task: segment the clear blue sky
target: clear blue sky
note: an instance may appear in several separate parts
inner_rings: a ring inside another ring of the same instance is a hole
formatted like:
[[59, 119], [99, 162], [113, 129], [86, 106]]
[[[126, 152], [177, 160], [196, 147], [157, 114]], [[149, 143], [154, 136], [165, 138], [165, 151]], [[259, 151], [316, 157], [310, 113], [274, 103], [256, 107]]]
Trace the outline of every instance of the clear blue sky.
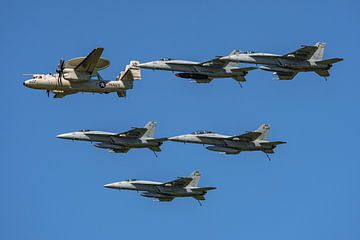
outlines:
[[[0, 102], [1, 109], [0, 212], [0, 239], [53, 239], [203, 239], [286, 240], [339, 239], [356, 240], [360, 239], [359, 146], [359, 56], [359, 2], [345, 1], [60, 1], [3, 1], [0, 10], [1, 75]], [[170, 72], [143, 71], [143, 77], [128, 94], [128, 99], [120, 99], [114, 94], [103, 95], [79, 94], [59, 99], [47, 98], [45, 92], [24, 88], [22, 83], [26, 78], [21, 73], [54, 72], [59, 60], [85, 55], [97, 46], [105, 47], [104, 56], [112, 61], [112, 65], [101, 73], [107, 79], [114, 78], [130, 60], [148, 61], [166, 57], [203, 61], [235, 49], [285, 53], [296, 49], [302, 44], [313, 44], [319, 40], [327, 43], [325, 58], [342, 57], [346, 60], [335, 65], [327, 82], [312, 73], [299, 74], [294, 81], [274, 81], [271, 73], [258, 70], [250, 73], [242, 90], [232, 79], [218, 79], [207, 85], [197, 85], [176, 77]], [[254, 129], [264, 122], [271, 124], [270, 140], [287, 140], [288, 144], [279, 146], [270, 163], [262, 153], [242, 153], [232, 157], [208, 151], [200, 145], [185, 145], [171, 142], [163, 144], [163, 150], [156, 159], [149, 150], [132, 150], [127, 155], [109, 153], [88, 143], [66, 141], [55, 138], [56, 134], [85, 128], [114, 131], [123, 131], [132, 126], [141, 126], [150, 120], [156, 120], [158, 124], [157, 136], [162, 137], [186, 133], [193, 130], [204, 129], [230, 134], [237, 134]], [[136, 192], [116, 191], [103, 188], [103, 184], [129, 178], [138, 178], [163, 181], [188, 174], [196, 169], [203, 173], [201, 185], [219, 187], [207, 195], [207, 200], [202, 208], [192, 199], [180, 199], [164, 204], [140, 197]]]

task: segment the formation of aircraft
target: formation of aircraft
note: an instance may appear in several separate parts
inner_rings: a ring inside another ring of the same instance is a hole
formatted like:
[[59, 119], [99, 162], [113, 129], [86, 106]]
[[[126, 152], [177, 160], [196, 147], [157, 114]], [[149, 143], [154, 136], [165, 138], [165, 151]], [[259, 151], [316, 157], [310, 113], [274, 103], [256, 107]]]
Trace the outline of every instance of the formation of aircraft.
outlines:
[[201, 201], [205, 199], [205, 195], [208, 191], [216, 189], [215, 187], [200, 187], [198, 186], [201, 175], [199, 171], [195, 171], [188, 177], [180, 177], [172, 181], [166, 182], [158, 182], [152, 181], [131, 179], [123, 181], [106, 184], [105, 183], [104, 187], [114, 189], [134, 190], [135, 191], [140, 192], [141, 196], [155, 199], [161, 202], [171, 202], [174, 198], [183, 197], [191, 197], [197, 200], [201, 206]]
[[100, 131], [82, 130], [75, 132], [64, 133], [56, 136], [58, 138], [70, 140], [85, 141], [96, 142], [95, 147], [108, 149], [110, 152], [119, 153], [126, 153], [133, 148], [147, 148], [154, 152], [156, 157], [156, 152], [161, 151], [160, 146], [167, 140], [177, 142], [201, 144], [211, 145], [205, 148], [209, 150], [229, 154], [238, 154], [242, 151], [260, 151], [265, 152], [270, 161], [268, 154], [272, 154], [277, 145], [287, 143], [282, 141], [268, 141], [267, 139], [270, 128], [270, 124], [262, 124], [257, 130], [248, 132], [240, 135], [230, 136], [208, 131], [198, 131], [188, 134], [170, 137], [154, 138], [156, 126], [156, 122], [149, 122], [142, 128], [133, 128], [129, 131], [118, 133]]
[[[126, 97], [126, 91], [133, 88], [133, 81], [141, 79], [140, 68], [158, 70], [174, 71], [177, 77], [190, 79], [198, 83], [208, 83], [217, 78], [232, 78], [240, 84], [246, 81], [245, 77], [247, 73], [259, 67], [238, 67], [239, 64], [245, 63], [259, 65], [260, 69], [274, 72], [279, 80], [291, 80], [300, 72], [314, 72], [326, 79], [329, 75], [329, 71], [334, 64], [343, 60], [342, 58], [334, 58], [323, 60], [325, 44], [320, 42], [312, 46], [305, 46], [295, 51], [282, 55], [266, 53], [244, 52], [236, 50], [225, 56], [219, 56], [206, 62], [197, 62], [185, 60], [166, 59], [142, 63], [138, 61], [131, 61], [115, 80], [104, 80], [98, 72], [110, 66], [110, 61], [101, 57], [104, 49], [99, 47], [94, 49], [89, 55], [68, 60], [69, 61], [60, 60], [55, 74], [32, 74], [32, 79], [27, 80], [22, 84], [27, 87], [47, 91], [48, 97], [52, 91], [54, 98], [61, 98], [68, 95], [81, 92], [102, 93], [116, 92], [119, 97]], [[262, 151], [271, 160], [268, 154], [272, 154], [277, 146], [287, 142], [279, 141], [271, 141], [267, 140], [270, 128], [270, 124], [262, 124], [257, 130], [238, 135], [231, 136], [207, 131], [198, 131], [188, 134], [175, 136], [167, 138], [154, 138], [156, 123], [151, 121], [141, 128], [136, 127], [124, 132], [119, 133], [100, 131], [83, 130], [56, 135], [62, 139], [95, 142], [95, 147], [103, 148], [116, 153], [125, 153], [134, 148], [147, 148], [154, 152], [157, 157], [156, 152], [161, 151], [160, 146], [167, 140], [178, 142], [210, 145], [205, 148], [209, 150], [226, 154], [238, 154], [243, 151]], [[191, 197], [199, 201], [205, 200], [204, 195], [210, 190], [217, 189], [213, 187], [198, 187], [201, 173], [195, 170], [189, 177], [181, 177], [169, 182], [158, 182], [132, 179], [103, 185], [107, 188], [133, 190], [141, 192], [141, 196], [157, 199], [162, 202], [169, 202], [178, 197]]]
[[[240, 84], [246, 81], [245, 77], [249, 71], [256, 69], [256, 67], [250, 67], [240, 68], [235, 66], [239, 63], [228, 61], [222, 61], [220, 58], [224, 56], [219, 56], [211, 60], [203, 62], [197, 62], [185, 60], [167, 59], [163, 59], [159, 61], [154, 61], [143, 63], [136, 65], [141, 68], [156, 70], [162, 70], [180, 72], [175, 74], [175, 76], [182, 78], [190, 79], [198, 83], [207, 83], [211, 82], [215, 78], [232, 78]], [[230, 55], [234, 53], [232, 52]]]
[[56, 74], [31, 74], [33, 79], [26, 80], [23, 85], [30, 88], [42, 90], [46, 90], [48, 97], [50, 92], [54, 93], [54, 98], [61, 98], [67, 95], [83, 92], [98, 93], [106, 93], [116, 92], [119, 97], [126, 97], [126, 90], [133, 89], [133, 81], [141, 79], [140, 69], [137, 67], [138, 63], [133, 61], [128, 65], [126, 67], [124, 71], [120, 73], [116, 79], [111, 81], [103, 79], [98, 72], [110, 66], [110, 61], [101, 57], [104, 48], [95, 48], [88, 56], [75, 58], [67, 61], [61, 59], [56, 70]]
[[242, 151], [261, 151], [265, 153], [269, 160], [271, 159], [268, 154], [272, 154], [277, 145], [287, 143], [282, 141], [268, 141], [267, 139], [270, 128], [270, 124], [262, 124], [257, 130], [248, 132], [240, 135], [230, 136], [212, 132], [208, 131], [197, 131], [190, 134], [181, 135], [168, 138], [169, 140], [179, 142], [211, 145], [205, 148], [209, 150], [223, 153], [228, 154], [238, 154]]
[[334, 58], [323, 60], [324, 52], [326, 44], [319, 42], [312, 46], [303, 45], [301, 48], [289, 53], [282, 55], [267, 53], [245, 52], [235, 51], [231, 54], [220, 58], [219, 61], [256, 64], [261, 65], [259, 68], [266, 71], [274, 72], [278, 80], [291, 80], [300, 72], [314, 72], [326, 79], [329, 75], [330, 77], [329, 71], [334, 64], [343, 60], [342, 58]]
[[156, 127], [156, 123], [151, 121], [141, 128], [135, 127], [128, 131], [119, 133], [107, 132], [101, 131], [81, 130], [76, 132], [72, 132], [60, 134], [55, 137], [59, 138], [69, 140], [85, 141], [96, 142], [95, 147], [107, 149], [111, 152], [118, 153], [127, 153], [130, 149], [135, 148], [147, 148], [154, 152], [156, 157], [156, 152], [161, 151], [160, 147], [167, 138], [154, 138]]

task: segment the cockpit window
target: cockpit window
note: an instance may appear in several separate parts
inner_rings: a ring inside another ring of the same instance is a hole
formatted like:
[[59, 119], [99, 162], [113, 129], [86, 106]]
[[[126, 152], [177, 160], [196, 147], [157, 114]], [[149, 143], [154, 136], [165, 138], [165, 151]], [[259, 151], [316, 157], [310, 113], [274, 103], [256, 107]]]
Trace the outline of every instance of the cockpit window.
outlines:
[[198, 130], [200, 131], [196, 131], [191, 134], [207, 134], [212, 133], [214, 132], [202, 130]]
[[173, 59], [170, 58], [163, 58], [159, 60], [163, 61], [169, 61]]
[[129, 181], [136, 181], [138, 179], [129, 179], [125, 181], [131, 182]]

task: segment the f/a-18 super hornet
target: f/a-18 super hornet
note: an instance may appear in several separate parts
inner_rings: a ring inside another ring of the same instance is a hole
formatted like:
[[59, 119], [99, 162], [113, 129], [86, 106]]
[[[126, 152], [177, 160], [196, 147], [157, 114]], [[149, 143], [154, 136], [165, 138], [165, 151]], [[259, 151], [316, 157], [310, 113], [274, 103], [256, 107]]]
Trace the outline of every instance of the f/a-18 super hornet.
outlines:
[[141, 79], [140, 70], [136, 65], [139, 63], [132, 61], [130, 64], [126, 66], [125, 71], [121, 72], [115, 80], [111, 81], [105, 80], [100, 76], [99, 71], [107, 68], [110, 64], [109, 60], [100, 57], [104, 49], [102, 48], [95, 48], [88, 56], [75, 58], [65, 61], [61, 59], [56, 70], [56, 74], [31, 74], [33, 79], [27, 80], [23, 83], [24, 86], [35, 89], [46, 90], [49, 97], [50, 92], [54, 93], [54, 98], [61, 98], [67, 95], [83, 92], [100, 93], [106, 93], [117, 92], [119, 97], [126, 97], [126, 90], [133, 88], [133, 81]]
[[178, 197], [192, 197], [198, 201], [201, 206], [201, 200], [205, 200], [204, 195], [210, 190], [217, 189], [214, 187], [198, 187], [199, 180], [201, 175], [199, 171], [195, 171], [188, 177], [180, 177], [175, 180], [168, 182], [156, 182], [152, 181], [131, 179], [124, 181], [117, 182], [103, 185], [107, 188], [118, 189], [133, 190], [141, 192], [141, 196], [157, 199], [158, 201], [165, 202], [169, 202]]
[[282, 55], [266, 53], [246, 52], [242, 52], [238, 51], [233, 54], [220, 58], [220, 60], [242, 63], [248, 63], [264, 65], [258, 68], [267, 71], [274, 72], [278, 80], [291, 80], [300, 72], [314, 72], [326, 79], [330, 75], [329, 70], [331, 69], [332, 65], [343, 60], [342, 58], [334, 58], [323, 60], [323, 57], [326, 44], [318, 42], [313, 46], [308, 46], [304, 45], [299, 49], [289, 53]]
[[270, 128], [270, 125], [266, 124], [262, 124], [257, 130], [248, 132], [240, 135], [231, 136], [225, 135], [220, 134], [208, 131], [196, 131], [190, 134], [181, 135], [168, 138], [168, 140], [179, 142], [189, 143], [193, 143], [210, 145], [212, 146], [205, 147], [209, 150], [223, 153], [228, 154], [238, 154], [242, 151], [261, 151], [265, 153], [270, 161], [268, 154], [272, 154], [277, 145], [287, 143], [280, 141], [268, 141], [267, 139]]
[[135, 148], [147, 148], [154, 152], [156, 157], [156, 152], [161, 151], [160, 147], [165, 140], [168, 140], [165, 138], [154, 138], [156, 127], [156, 122], [149, 122], [142, 128], [137, 128], [135, 127], [128, 131], [119, 133], [106, 132], [102, 131], [80, 130], [80, 131], [61, 134], [56, 136], [58, 138], [70, 140], [74, 140], [96, 142], [95, 147], [107, 149], [111, 152], [118, 153], [127, 153], [130, 149]]
[[[242, 68], [236, 67], [239, 63], [228, 61], [225, 62], [219, 59], [224, 56], [218, 56], [211, 60], [204, 62], [197, 62], [185, 60], [167, 59], [163, 59], [159, 61], [155, 61], [137, 64], [141, 68], [157, 70], [163, 70], [179, 72], [174, 75], [181, 78], [190, 79], [198, 83], [207, 83], [211, 82], [215, 78], [232, 78], [238, 82], [241, 86], [241, 82], [246, 81], [245, 76], [247, 75], [248, 71], [256, 69], [255, 67], [248, 67]], [[232, 52], [230, 55], [234, 53]]]

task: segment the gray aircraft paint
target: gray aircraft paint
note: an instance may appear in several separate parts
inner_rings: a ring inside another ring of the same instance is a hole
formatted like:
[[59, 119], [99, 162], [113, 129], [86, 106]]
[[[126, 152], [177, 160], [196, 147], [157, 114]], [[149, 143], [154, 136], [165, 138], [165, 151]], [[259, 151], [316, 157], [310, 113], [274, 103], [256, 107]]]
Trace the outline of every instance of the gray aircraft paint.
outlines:
[[137, 180], [131, 179], [123, 181], [106, 184], [103, 186], [107, 188], [116, 189], [131, 190], [140, 192], [140, 196], [157, 199], [159, 201], [164, 201], [168, 202], [173, 200], [174, 198], [183, 197], [192, 197], [198, 200], [205, 200], [204, 195], [210, 190], [217, 189], [214, 187], [198, 187], [199, 182], [201, 175], [199, 171], [195, 171], [188, 177], [180, 177], [175, 180], [166, 183], [161, 182], [141, 180]]
[[216, 58], [206, 62], [198, 62], [183, 60], [167, 59], [163, 59], [158, 61], [154, 61], [138, 64], [137, 66], [141, 68], [156, 70], [174, 71], [177, 72], [176, 76], [191, 79], [198, 83], [208, 83], [215, 78], [232, 78], [238, 82], [242, 82], [246, 81], [245, 77], [249, 71], [256, 69], [256, 67], [238, 68], [236, 62], [225, 62], [219, 61], [220, 56]]
[[272, 142], [267, 140], [268, 134], [271, 126], [268, 124], [262, 124], [257, 130], [236, 136], [223, 135], [216, 133], [204, 131], [197, 131], [190, 134], [181, 135], [168, 138], [170, 141], [189, 143], [201, 144], [212, 145], [205, 148], [209, 149], [207, 150], [215, 151], [227, 154], [237, 154], [243, 151], [262, 151], [265, 153], [273, 153], [273, 149], [275, 149], [277, 145], [285, 143], [280, 141]]
[[318, 42], [313, 46], [305, 46], [293, 52], [283, 55], [265, 53], [245, 52], [238, 51], [228, 56], [221, 57], [220, 60], [242, 63], [258, 64], [261, 65], [258, 69], [274, 72], [278, 80], [291, 80], [300, 72], [308, 72], [312, 71], [325, 78], [330, 75], [328, 71], [334, 63], [344, 60], [341, 58], [335, 58], [322, 61], [326, 44]]
[[81, 130], [79, 131], [60, 134], [55, 137], [68, 140], [82, 141], [86, 141], [95, 142], [95, 147], [107, 149], [113, 152], [121, 153], [125, 153], [133, 148], [147, 148], [153, 151], [161, 151], [160, 147], [167, 138], [158, 139], [153, 137], [155, 133], [156, 126], [156, 122], [149, 122], [142, 128], [134, 128], [126, 132], [120, 133], [107, 132], [101, 131]]

